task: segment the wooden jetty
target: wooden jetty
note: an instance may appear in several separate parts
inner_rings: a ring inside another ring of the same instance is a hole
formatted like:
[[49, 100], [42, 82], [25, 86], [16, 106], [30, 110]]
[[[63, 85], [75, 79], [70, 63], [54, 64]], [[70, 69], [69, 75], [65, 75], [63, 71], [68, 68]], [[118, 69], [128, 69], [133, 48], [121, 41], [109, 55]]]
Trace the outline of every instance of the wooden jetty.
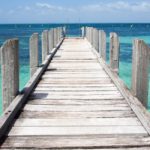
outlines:
[[[88, 27], [82, 29], [83, 38], [64, 38], [64, 29], [60, 28], [43, 32], [42, 37], [42, 57], [43, 63], [39, 67], [38, 58], [38, 34], [33, 34], [30, 40], [30, 49], [31, 79], [27, 84], [22, 92], [18, 92], [18, 66], [17, 54], [18, 48], [18, 40], [8, 40], [2, 48], [2, 58], [3, 80], [3, 95], [7, 96], [3, 98], [5, 110], [0, 120], [0, 129], [1, 149], [51, 149], [73, 149], [116, 150], [150, 150], [150, 115], [144, 106], [148, 105], [147, 104], [148, 85], [147, 87], [148, 78], [149, 48], [142, 40], [135, 40], [133, 50], [133, 64], [132, 87], [132, 93], [119, 78], [118, 74], [119, 62], [119, 39], [116, 33], [110, 33], [110, 65], [108, 66], [106, 62], [106, 35], [104, 31], [99, 31], [93, 28]], [[12, 61], [4, 62], [10, 55]], [[13, 83], [4, 83], [13, 80]], [[7, 70], [12, 68], [11, 72]], [[16, 51], [12, 54], [12, 50]], [[15, 77], [13, 72], [16, 72]]]

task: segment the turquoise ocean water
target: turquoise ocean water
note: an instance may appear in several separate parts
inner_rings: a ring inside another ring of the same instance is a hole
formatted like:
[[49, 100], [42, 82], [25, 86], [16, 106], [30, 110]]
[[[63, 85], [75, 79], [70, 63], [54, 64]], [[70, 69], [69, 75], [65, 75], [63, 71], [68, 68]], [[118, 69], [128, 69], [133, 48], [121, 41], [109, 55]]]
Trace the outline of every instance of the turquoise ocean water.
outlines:
[[[132, 63], [132, 45], [133, 39], [138, 38], [142, 39], [148, 44], [150, 44], [150, 24], [120, 24], [121, 23], [115, 24], [94, 24], [90, 23], [92, 24], [4, 24], [0, 25], [0, 46], [8, 39], [14, 38], [18, 38], [19, 40], [19, 50], [20, 72], [20, 91], [25, 85], [29, 79], [29, 38], [32, 34], [36, 32], [39, 33], [39, 34], [41, 38], [41, 33], [43, 30], [53, 28], [59, 26], [66, 26], [67, 28], [67, 35], [70, 36], [80, 36], [81, 32], [80, 28], [83, 26], [90, 26], [105, 30], [107, 34], [107, 49], [108, 61], [109, 59], [109, 33], [111, 32], [115, 32], [119, 35], [120, 39], [121, 46], [120, 47], [120, 62], [119, 75], [121, 78], [130, 89], [131, 85], [131, 81]], [[41, 63], [41, 40], [39, 40], [39, 52], [40, 54], [39, 59]], [[1, 92], [1, 85], [0, 88], [0, 113], [2, 113]], [[0, 72], [0, 84], [1, 82], [1, 70]], [[149, 102], [150, 100], [150, 95], [149, 97]], [[150, 103], [149, 106], [150, 108]]]

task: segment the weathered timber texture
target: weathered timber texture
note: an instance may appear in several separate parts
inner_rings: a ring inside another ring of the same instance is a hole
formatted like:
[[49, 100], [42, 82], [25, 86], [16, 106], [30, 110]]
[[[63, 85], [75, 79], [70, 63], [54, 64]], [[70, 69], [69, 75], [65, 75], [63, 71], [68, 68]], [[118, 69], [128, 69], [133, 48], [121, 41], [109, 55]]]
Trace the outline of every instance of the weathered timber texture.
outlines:
[[39, 64], [38, 57], [38, 52], [39, 54], [38, 49], [38, 35], [39, 37], [38, 33], [35, 33], [31, 36], [30, 41], [30, 76], [32, 77], [34, 73], [35, 73], [38, 68]]
[[52, 29], [50, 30], [49, 31], [48, 35], [49, 39], [49, 52], [51, 52], [54, 47], [54, 29]]
[[42, 62], [45, 61], [46, 57], [49, 52], [49, 42], [48, 44], [49, 40], [48, 35], [48, 30], [44, 30], [46, 31], [43, 31], [42, 36]]
[[16, 148], [21, 149], [25, 148], [28, 149], [94, 149], [117, 149], [121, 150], [131, 148], [149, 148], [150, 146], [149, 134], [146, 126], [138, 115], [131, 109], [130, 105], [131, 105], [123, 94], [121, 89], [117, 87], [116, 81], [112, 81], [113, 77], [109, 73], [104, 71], [106, 63], [99, 63], [98, 61], [100, 58], [95, 55], [94, 51], [97, 52], [88, 43], [86, 39], [80, 38], [67, 38], [55, 55], [51, 63], [42, 77], [35, 89], [31, 94], [26, 104], [21, 113], [17, 118], [13, 126], [1, 147], [4, 149], [12, 149]]
[[99, 51], [100, 57], [102, 57], [105, 62], [106, 60], [106, 33], [102, 30], [100, 30], [99, 33]]
[[117, 73], [118, 73], [119, 67], [119, 55], [120, 49], [119, 38], [117, 34], [115, 33], [110, 33], [110, 66], [113, 71]]
[[149, 80], [148, 75], [149, 71], [150, 55], [150, 49], [144, 42], [144, 41], [136, 39], [133, 43], [133, 54], [132, 71], [132, 91], [135, 96], [142, 102], [145, 107], [148, 107], [148, 86]]
[[6, 43], [2, 46], [1, 51], [1, 60], [2, 78], [2, 92], [3, 110], [4, 110], [9, 106], [12, 101], [17, 95], [19, 91], [19, 59], [18, 55], [19, 51], [19, 43], [18, 39], [14, 39], [6, 41]]
[[85, 27], [82, 27], [81, 30], [81, 35], [84, 39], [85, 35]]

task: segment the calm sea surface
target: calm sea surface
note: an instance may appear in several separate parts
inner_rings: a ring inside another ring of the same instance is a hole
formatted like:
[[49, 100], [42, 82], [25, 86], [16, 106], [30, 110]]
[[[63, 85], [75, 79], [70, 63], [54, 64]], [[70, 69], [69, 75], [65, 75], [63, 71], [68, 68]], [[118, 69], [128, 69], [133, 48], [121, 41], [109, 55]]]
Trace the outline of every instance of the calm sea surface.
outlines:
[[[109, 33], [111, 32], [115, 32], [119, 34], [121, 46], [120, 59], [120, 63], [119, 74], [121, 78], [130, 89], [131, 85], [131, 81], [132, 55], [132, 43], [133, 39], [138, 38], [142, 39], [148, 44], [150, 44], [150, 24], [2, 24], [4, 25], [0, 25], [0, 45], [2, 46], [3, 43], [8, 39], [14, 38], [18, 38], [19, 40], [19, 45], [20, 49], [19, 50], [20, 72], [20, 91], [25, 85], [29, 79], [29, 38], [32, 34], [36, 32], [39, 33], [39, 34], [41, 38], [41, 33], [44, 29], [48, 29], [53, 28], [59, 26], [66, 26], [67, 28], [67, 35], [70, 36], [80, 36], [81, 32], [80, 28], [83, 26], [91, 26], [95, 27], [99, 29], [104, 29], [107, 34], [107, 58], [109, 62]], [[39, 42], [39, 52], [40, 54], [39, 59], [41, 63], [41, 39]], [[0, 113], [2, 112], [1, 95], [1, 85], [0, 88]], [[1, 82], [1, 71], [0, 73], [0, 84]], [[150, 95], [149, 97], [149, 108], [150, 106]]]

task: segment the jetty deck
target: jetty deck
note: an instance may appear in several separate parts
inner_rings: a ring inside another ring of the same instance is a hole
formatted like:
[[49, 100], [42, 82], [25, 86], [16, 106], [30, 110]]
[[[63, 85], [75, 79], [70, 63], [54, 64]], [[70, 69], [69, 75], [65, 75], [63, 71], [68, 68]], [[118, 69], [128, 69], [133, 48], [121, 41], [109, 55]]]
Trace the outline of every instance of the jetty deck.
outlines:
[[123, 90], [118, 86], [118, 82], [115, 78], [97, 56], [90, 44], [86, 39], [78, 38], [66, 38], [51, 61], [36, 87], [30, 96], [26, 101], [25, 105], [18, 116], [16, 116], [12, 127], [3, 141], [0, 149], [85, 149], [118, 150], [150, 150], [150, 141], [148, 121], [144, 118], [138, 108], [137, 104], [132, 101], [130, 102], [123, 92]]

